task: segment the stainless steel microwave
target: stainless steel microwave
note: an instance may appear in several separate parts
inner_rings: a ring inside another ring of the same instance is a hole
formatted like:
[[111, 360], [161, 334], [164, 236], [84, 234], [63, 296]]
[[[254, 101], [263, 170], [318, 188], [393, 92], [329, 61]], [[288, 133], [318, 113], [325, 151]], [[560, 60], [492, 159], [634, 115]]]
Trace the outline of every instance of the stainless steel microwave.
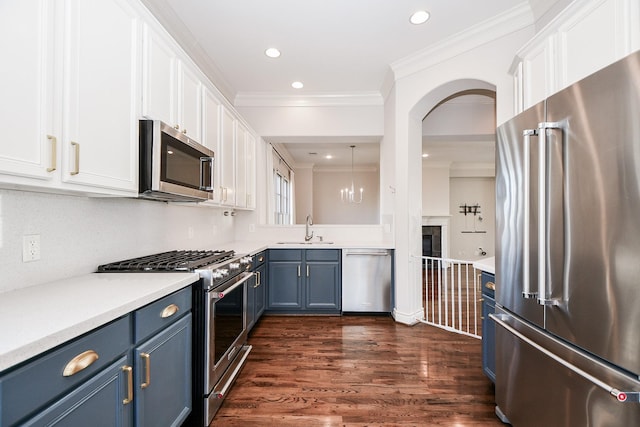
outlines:
[[201, 201], [212, 199], [214, 186], [214, 152], [191, 139], [187, 136], [163, 122], [155, 120], [140, 120], [139, 139], [139, 197], [165, 201]]

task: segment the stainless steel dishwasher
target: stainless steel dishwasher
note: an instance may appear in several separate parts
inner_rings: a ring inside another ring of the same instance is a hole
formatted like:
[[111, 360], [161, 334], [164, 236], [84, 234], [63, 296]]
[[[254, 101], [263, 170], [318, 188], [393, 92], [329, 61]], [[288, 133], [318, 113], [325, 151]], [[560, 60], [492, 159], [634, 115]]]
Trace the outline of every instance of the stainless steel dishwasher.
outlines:
[[391, 311], [392, 260], [392, 250], [384, 249], [343, 249], [342, 254], [342, 312], [356, 312], [387, 313]]

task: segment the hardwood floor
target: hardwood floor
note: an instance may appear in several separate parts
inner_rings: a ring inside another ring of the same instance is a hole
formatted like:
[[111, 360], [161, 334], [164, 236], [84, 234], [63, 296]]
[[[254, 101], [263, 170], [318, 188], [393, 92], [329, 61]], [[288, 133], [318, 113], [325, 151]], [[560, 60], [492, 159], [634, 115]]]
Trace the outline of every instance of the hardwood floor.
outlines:
[[304, 427], [327, 426], [503, 426], [494, 415], [493, 386], [481, 371], [481, 344], [479, 340], [420, 324], [411, 327], [394, 322], [390, 317], [364, 316], [308, 317], [264, 316], [252, 332], [248, 342], [254, 346], [244, 369], [210, 426], [263, 426]]

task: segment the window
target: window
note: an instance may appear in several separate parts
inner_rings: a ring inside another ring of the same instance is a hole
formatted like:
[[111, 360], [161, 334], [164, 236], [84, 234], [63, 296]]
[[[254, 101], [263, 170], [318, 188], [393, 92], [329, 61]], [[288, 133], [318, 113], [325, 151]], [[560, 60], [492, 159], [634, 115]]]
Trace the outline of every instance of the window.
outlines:
[[275, 213], [274, 224], [291, 224], [290, 205], [290, 181], [278, 171], [274, 171], [274, 175]]

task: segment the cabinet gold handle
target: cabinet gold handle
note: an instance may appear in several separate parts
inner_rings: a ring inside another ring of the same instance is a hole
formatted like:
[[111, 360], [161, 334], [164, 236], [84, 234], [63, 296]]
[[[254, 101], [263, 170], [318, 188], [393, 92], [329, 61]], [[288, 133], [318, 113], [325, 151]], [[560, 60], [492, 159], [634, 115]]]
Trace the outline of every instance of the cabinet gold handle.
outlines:
[[79, 174], [79, 166], [80, 158], [79, 160], [80, 154], [80, 144], [76, 142], [71, 141], [71, 146], [74, 148], [75, 152], [74, 170], [70, 172], [70, 175], [75, 175]]
[[174, 124], [174, 129], [179, 130], [180, 128], [180, 127], [177, 123], [175, 126]]
[[259, 256], [258, 259], [259, 262], [263, 262], [264, 260], [264, 256]]
[[165, 307], [161, 313], [161, 318], [167, 318], [172, 316], [178, 312], [179, 311], [179, 307], [175, 304], [171, 304], [166, 307]]
[[485, 301], [484, 300], [484, 298], [480, 298], [476, 301], [481, 302]]
[[187, 134], [187, 132], [186, 128], [182, 130], [183, 135], [184, 134]]
[[145, 381], [140, 385], [141, 389], [147, 388], [150, 384], [150, 355], [147, 353], [143, 352], [139, 354], [144, 361], [145, 367]]
[[126, 366], [126, 365], [122, 367], [122, 371], [126, 373], [127, 377], [127, 397], [123, 400], [123, 404], [127, 404], [133, 401], [133, 376], [132, 367], [130, 366]]
[[55, 171], [57, 168], [57, 139], [55, 136], [51, 135], [47, 135], [47, 139], [51, 141], [51, 163], [50, 167], [46, 169], [48, 173], [49, 172]]
[[493, 282], [487, 282], [485, 285], [486, 288], [491, 290], [495, 290], [495, 283]]
[[258, 288], [261, 284], [261, 278], [260, 273], [259, 271], [254, 273], [256, 273], [257, 280], [256, 281], [256, 285], [254, 285], [254, 288]]
[[79, 354], [69, 361], [66, 365], [63, 371], [63, 376], [68, 377], [73, 375], [85, 369], [95, 362], [99, 357], [95, 351], [91, 350], [88, 350], [84, 352]]

